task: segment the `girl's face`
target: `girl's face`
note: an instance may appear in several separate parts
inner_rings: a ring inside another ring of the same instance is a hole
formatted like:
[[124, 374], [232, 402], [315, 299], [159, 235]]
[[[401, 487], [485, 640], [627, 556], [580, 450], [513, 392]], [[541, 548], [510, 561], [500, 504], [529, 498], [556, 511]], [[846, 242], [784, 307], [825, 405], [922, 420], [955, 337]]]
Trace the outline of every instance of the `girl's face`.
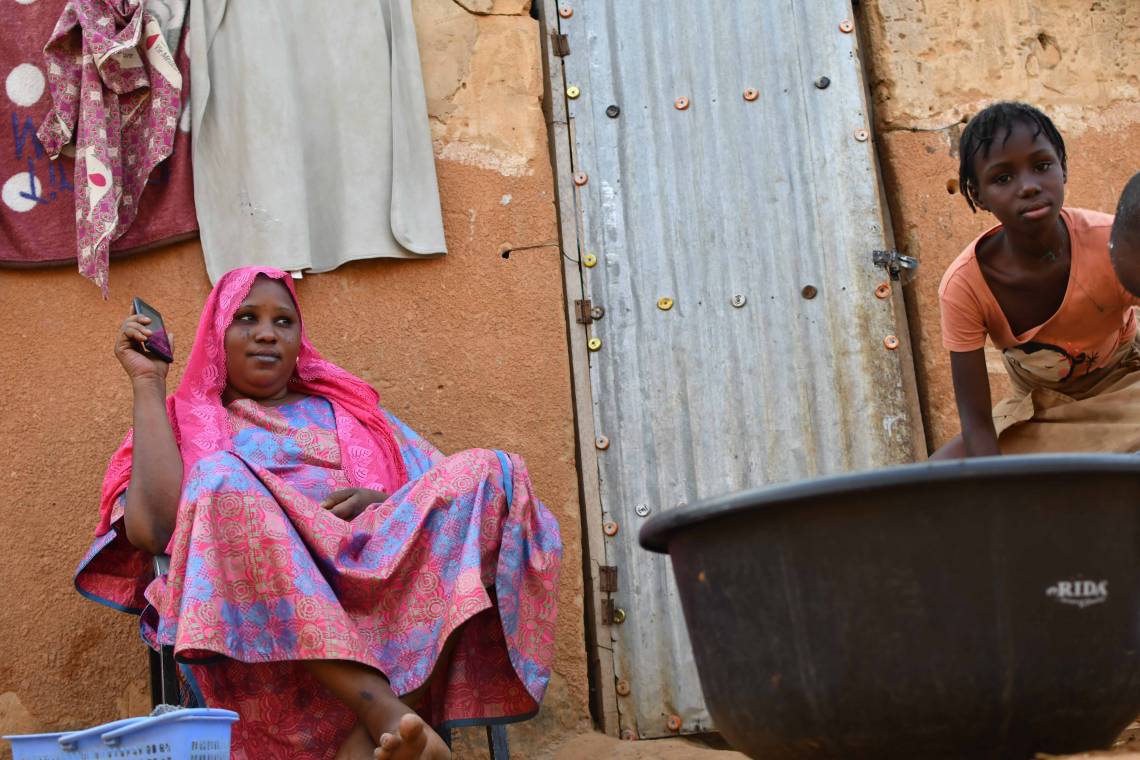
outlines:
[[276, 280], [259, 276], [238, 308], [224, 336], [227, 367], [227, 386], [224, 397], [226, 403], [241, 397], [263, 400], [280, 399], [286, 397], [288, 383], [294, 372], [300, 348], [300, 316], [287, 288]]
[[1016, 123], [1007, 141], [994, 140], [988, 155], [974, 157], [974, 167], [978, 182], [977, 192], [978, 206], [993, 213], [1004, 227], [1030, 232], [1046, 229], [1055, 223], [1064, 201], [1065, 174], [1054, 146], [1043, 133], [1034, 136], [1034, 129], [1024, 123]]

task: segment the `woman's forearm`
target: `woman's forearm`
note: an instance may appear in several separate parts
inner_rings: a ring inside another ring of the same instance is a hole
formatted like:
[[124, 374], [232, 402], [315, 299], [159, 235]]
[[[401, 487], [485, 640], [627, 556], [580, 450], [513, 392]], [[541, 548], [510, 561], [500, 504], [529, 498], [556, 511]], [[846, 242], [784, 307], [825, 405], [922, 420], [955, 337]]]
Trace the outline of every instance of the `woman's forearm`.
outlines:
[[156, 554], [164, 552], [174, 528], [180, 495], [183, 473], [182, 461], [166, 411], [164, 382], [156, 378], [141, 378], [133, 381], [133, 424], [134, 430], [131, 477], [127, 492], [125, 520], [127, 538], [134, 546]]

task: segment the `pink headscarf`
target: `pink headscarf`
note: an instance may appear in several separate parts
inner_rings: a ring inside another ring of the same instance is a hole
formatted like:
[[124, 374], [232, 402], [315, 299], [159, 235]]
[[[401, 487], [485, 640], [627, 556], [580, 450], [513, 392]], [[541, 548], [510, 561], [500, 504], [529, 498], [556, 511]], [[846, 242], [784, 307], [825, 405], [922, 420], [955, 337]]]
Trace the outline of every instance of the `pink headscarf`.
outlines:
[[[198, 460], [211, 453], [232, 449], [226, 411], [221, 401], [227, 377], [224, 337], [236, 311], [259, 275], [282, 281], [297, 304], [291, 276], [272, 268], [241, 268], [229, 272], [220, 279], [207, 300], [182, 380], [176, 392], [167, 399], [167, 412], [183, 459], [184, 479]], [[321, 357], [310, 343], [301, 322], [301, 345], [294, 376], [289, 385], [292, 390], [329, 399], [334, 409], [344, 471], [353, 486], [393, 493], [407, 482], [407, 473], [393, 431], [379, 407], [379, 394], [364, 381]], [[134, 432], [130, 431], [110, 462], [103, 482], [97, 537], [108, 533], [113, 503], [129, 484]]]

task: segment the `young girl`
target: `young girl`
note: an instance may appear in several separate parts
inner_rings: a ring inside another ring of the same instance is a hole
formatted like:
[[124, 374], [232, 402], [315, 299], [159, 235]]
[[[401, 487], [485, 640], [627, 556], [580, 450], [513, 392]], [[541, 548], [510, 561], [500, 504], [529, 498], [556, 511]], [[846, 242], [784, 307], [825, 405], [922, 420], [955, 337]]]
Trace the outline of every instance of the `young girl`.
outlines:
[[[984, 109], [969, 122], [960, 140], [960, 186], [970, 208], [990, 211], [1000, 223], [971, 242], [946, 271], [939, 288], [944, 346], [950, 351], [951, 368], [962, 434], [934, 454], [935, 458], [1038, 452], [1081, 451], [1140, 451], [1140, 361], [1133, 308], [1140, 300], [1125, 291], [1113, 270], [1108, 245], [1113, 219], [1111, 215], [1063, 206], [1067, 168], [1064, 141], [1047, 115], [1024, 103], [1001, 102]], [[987, 336], [1001, 352], [1015, 393], [992, 409], [984, 347]]]
[[[171, 645], [205, 705], [233, 709], [241, 715], [233, 734], [233, 760], [443, 760], [451, 755], [433, 726], [517, 720], [535, 714], [549, 680], [561, 545], [557, 521], [535, 496], [522, 459], [503, 452], [475, 448], [446, 457], [378, 405], [378, 395], [367, 383], [321, 357], [307, 339], [290, 276], [273, 269], [240, 269], [222, 276], [206, 304], [178, 389], [166, 398], [167, 363], [136, 350], [152, 334], [147, 316], [127, 317], [114, 350], [133, 386], [133, 432], [113, 458], [104, 483], [98, 538], [77, 572], [76, 585], [88, 597], [142, 615], [142, 633], [151, 645]], [[170, 573], [152, 580], [144, 572], [153, 553], [170, 554]]]

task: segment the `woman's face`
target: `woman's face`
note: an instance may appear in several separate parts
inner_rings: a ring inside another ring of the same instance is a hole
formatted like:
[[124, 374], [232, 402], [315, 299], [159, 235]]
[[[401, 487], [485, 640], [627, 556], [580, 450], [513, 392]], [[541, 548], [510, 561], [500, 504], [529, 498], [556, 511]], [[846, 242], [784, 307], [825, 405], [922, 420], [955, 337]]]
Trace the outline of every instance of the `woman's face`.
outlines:
[[237, 309], [224, 337], [227, 366], [227, 386], [224, 399], [226, 404], [237, 398], [246, 397], [261, 401], [285, 398], [288, 392], [288, 383], [293, 374], [300, 348], [301, 331], [299, 314], [287, 288], [277, 280], [258, 276], [247, 295]]

